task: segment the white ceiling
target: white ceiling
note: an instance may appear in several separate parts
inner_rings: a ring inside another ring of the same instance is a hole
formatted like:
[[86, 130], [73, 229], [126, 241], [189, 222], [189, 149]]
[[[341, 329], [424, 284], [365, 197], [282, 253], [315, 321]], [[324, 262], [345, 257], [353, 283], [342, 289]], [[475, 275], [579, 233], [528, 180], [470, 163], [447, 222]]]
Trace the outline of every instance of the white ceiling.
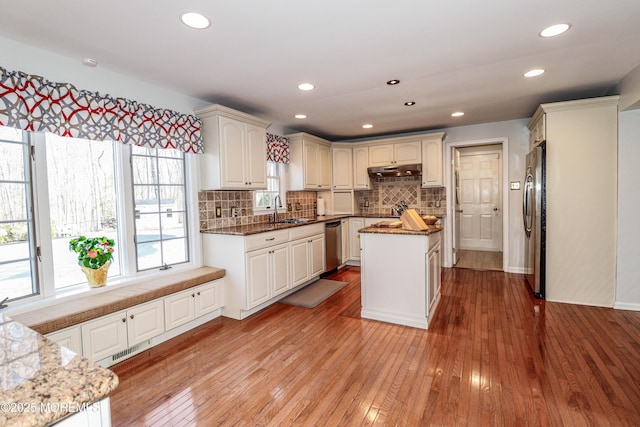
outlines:
[[[539, 103], [613, 94], [617, 82], [640, 63], [640, 0], [543, 0], [529, 1], [495, 0], [475, 1], [389, 0], [241, 0], [231, 1], [209, 0], [97, 1], [75, 0], [0, 0], [0, 35], [68, 56], [95, 58], [101, 67], [143, 79], [200, 99], [237, 108], [288, 128], [336, 140], [530, 117]], [[204, 30], [191, 30], [178, 19], [184, 11], [198, 11], [212, 19], [212, 26]], [[537, 35], [544, 27], [565, 21], [572, 24], [571, 31], [550, 40]], [[521, 74], [532, 68], [544, 68], [548, 71], [538, 78], [526, 79]], [[316, 90], [304, 93], [296, 88], [301, 81], [316, 84]], [[467, 113], [459, 119], [449, 115], [458, 109]], [[386, 80], [401, 79], [398, 86], [386, 86]], [[292, 118], [298, 112], [309, 115], [305, 121]], [[373, 123], [373, 129], [361, 129], [363, 123]], [[416, 101], [416, 106], [404, 107], [405, 101]]]

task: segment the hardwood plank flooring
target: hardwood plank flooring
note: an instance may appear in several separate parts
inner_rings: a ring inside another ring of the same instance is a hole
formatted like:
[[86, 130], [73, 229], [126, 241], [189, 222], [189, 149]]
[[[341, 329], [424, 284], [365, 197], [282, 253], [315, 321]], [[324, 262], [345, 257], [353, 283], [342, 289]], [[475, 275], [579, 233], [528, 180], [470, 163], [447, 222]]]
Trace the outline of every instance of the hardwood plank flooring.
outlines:
[[545, 302], [533, 298], [521, 275], [466, 269], [444, 269], [441, 301], [428, 331], [373, 321], [360, 318], [360, 276], [358, 267], [348, 267], [327, 278], [349, 282], [347, 286], [313, 310], [278, 303], [242, 321], [221, 318], [112, 367], [122, 381], [111, 397], [113, 426], [212, 426], [216, 425], [265, 426], [295, 425], [306, 426], [396, 425], [401, 426], [640, 426], [640, 313], [602, 308]]

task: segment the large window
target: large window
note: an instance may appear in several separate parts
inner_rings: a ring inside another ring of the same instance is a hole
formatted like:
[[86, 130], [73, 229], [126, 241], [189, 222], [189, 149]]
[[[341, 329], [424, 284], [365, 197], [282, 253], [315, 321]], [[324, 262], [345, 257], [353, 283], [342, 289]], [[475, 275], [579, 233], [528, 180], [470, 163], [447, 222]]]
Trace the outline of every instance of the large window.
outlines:
[[188, 164], [197, 156], [184, 154], [177, 150], [150, 149], [108, 141], [93, 141], [62, 137], [49, 134], [25, 132], [0, 126], [0, 301], [8, 296], [10, 301], [22, 298], [26, 301], [68, 291], [75, 292], [74, 285], [85, 286], [86, 278], [79, 268], [76, 254], [68, 250], [69, 239], [80, 236], [106, 236], [116, 241], [114, 257], [109, 272], [110, 280], [124, 282], [140, 274], [148, 275], [172, 265], [192, 262], [189, 234], [198, 232], [189, 227], [189, 207], [196, 203], [188, 195], [188, 184], [194, 176]]
[[[117, 202], [115, 182], [115, 144], [108, 141], [93, 141], [62, 137], [46, 133], [46, 148], [49, 206], [55, 287], [59, 288], [85, 282], [86, 278], [78, 267], [76, 256], [68, 250], [69, 240], [82, 235], [93, 237], [105, 236], [116, 241], [116, 248], [120, 247], [117, 230]], [[120, 275], [120, 258], [115, 256], [109, 269], [108, 277]]]
[[4, 127], [0, 127], [0, 285], [0, 301], [6, 297], [11, 300], [32, 295], [38, 293], [38, 284], [36, 278], [36, 261], [37, 251], [35, 245], [34, 225], [32, 210], [32, 198], [30, 150], [26, 134], [19, 130]]
[[135, 235], [138, 270], [145, 270], [188, 261], [187, 219], [185, 201], [186, 192], [183, 153], [176, 150], [147, 149], [133, 146], [132, 151], [132, 172], [134, 191], [135, 217]]

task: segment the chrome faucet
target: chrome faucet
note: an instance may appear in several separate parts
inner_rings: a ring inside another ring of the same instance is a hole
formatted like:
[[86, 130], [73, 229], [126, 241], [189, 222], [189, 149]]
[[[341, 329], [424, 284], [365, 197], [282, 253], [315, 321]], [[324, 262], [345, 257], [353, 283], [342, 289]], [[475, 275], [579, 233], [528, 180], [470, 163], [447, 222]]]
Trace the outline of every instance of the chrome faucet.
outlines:
[[278, 196], [277, 194], [274, 199], [274, 208], [273, 221], [275, 224], [278, 220], [278, 207], [282, 207], [282, 206], [279, 194]]

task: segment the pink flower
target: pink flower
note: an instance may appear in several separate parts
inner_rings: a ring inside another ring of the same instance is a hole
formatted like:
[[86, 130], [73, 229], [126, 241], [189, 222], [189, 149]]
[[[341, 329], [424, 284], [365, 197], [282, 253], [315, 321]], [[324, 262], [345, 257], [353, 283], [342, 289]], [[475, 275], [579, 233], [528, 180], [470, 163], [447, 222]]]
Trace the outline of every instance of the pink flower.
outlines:
[[114, 252], [114, 249], [110, 247], [108, 250], [111, 254], [112, 253]]
[[98, 256], [98, 252], [95, 250], [91, 250], [87, 252], [87, 256], [92, 259], [97, 257]]

